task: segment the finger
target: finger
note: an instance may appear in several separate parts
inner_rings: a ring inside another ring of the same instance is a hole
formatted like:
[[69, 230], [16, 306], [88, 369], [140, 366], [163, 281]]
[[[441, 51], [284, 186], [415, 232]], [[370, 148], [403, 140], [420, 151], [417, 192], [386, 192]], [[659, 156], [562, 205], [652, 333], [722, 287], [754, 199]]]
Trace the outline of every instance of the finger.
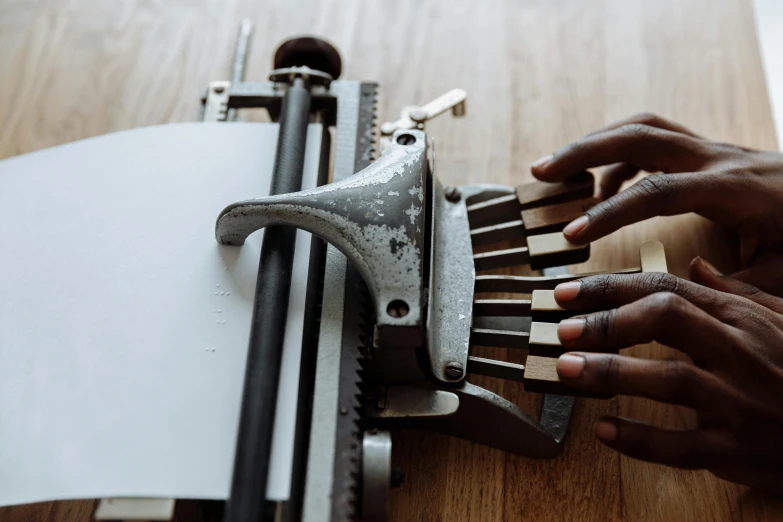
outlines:
[[584, 137], [560, 149], [549, 160], [536, 162], [532, 169], [533, 175], [543, 181], [558, 182], [586, 169], [621, 162], [630, 163], [650, 172], [662, 171], [667, 172], [681, 172], [697, 170], [709, 160], [709, 152], [703, 140], [679, 133], [640, 124], [630, 124], [618, 128]]
[[732, 274], [732, 277], [747, 284], [757, 287], [763, 291], [776, 296], [783, 296], [783, 270], [781, 270], [781, 262], [783, 262], [783, 257], [777, 256], [759, 259], [753, 266]]
[[698, 469], [710, 467], [715, 460], [722, 460], [724, 453], [732, 449], [731, 438], [721, 433], [705, 432], [701, 430], [672, 430], [653, 426], [636, 421], [605, 416], [596, 423], [595, 432], [598, 438], [606, 445], [630, 457], [650, 462], [654, 462], [679, 468]]
[[579, 280], [559, 284], [554, 291], [554, 296], [558, 304], [565, 309], [578, 311], [585, 310], [593, 311], [606, 310], [622, 306], [659, 292], [669, 292], [682, 297], [708, 313], [720, 319], [724, 311], [737, 299], [727, 295], [721, 290], [709, 288], [666, 273], [651, 272], [634, 274], [603, 274], [585, 277]]
[[726, 173], [682, 173], [680, 174], [657, 174], [649, 175], [612, 197], [593, 206], [582, 217], [578, 218], [564, 228], [563, 232], [570, 242], [584, 244], [601, 238], [625, 226], [656, 216], [665, 216], [696, 212], [709, 215], [720, 214], [722, 208], [723, 215], [727, 215], [726, 207], [735, 206], [731, 200], [733, 191], [725, 189], [732, 184]]
[[614, 354], [579, 352], [568, 352], [558, 359], [557, 370], [560, 380], [569, 386], [593, 393], [607, 395], [628, 395], [648, 398], [660, 402], [685, 406], [704, 413], [713, 413], [725, 409], [728, 403], [733, 402], [732, 391], [725, 383], [706, 371], [688, 362], [677, 360], [648, 360]]
[[624, 182], [632, 178], [638, 174], [640, 168], [628, 163], [619, 163], [609, 167], [602, 175], [600, 183], [600, 189], [599, 198], [605, 199], [616, 194]]
[[767, 293], [747, 281], [769, 282], [779, 277], [780, 269], [779, 261], [768, 266], [753, 267], [734, 275], [734, 277], [721, 274], [714, 266], [697, 256], [690, 264], [690, 274], [691, 280], [698, 284], [718, 291], [736, 295], [754, 302], [779, 314], [783, 314], [783, 299]]
[[699, 137], [698, 135], [686, 127], [680, 124], [667, 119], [655, 114], [647, 112], [643, 112], [615, 122], [592, 133], [591, 134], [612, 130], [630, 124], [642, 124], [679, 133], [688, 135], [694, 137]]
[[685, 299], [673, 293], [662, 292], [650, 295], [631, 303], [612, 310], [602, 311], [562, 321], [558, 327], [558, 336], [561, 344], [569, 350], [614, 351], [639, 344], [656, 341], [681, 351], [700, 364], [713, 363], [723, 359], [735, 341], [735, 329], [710, 315]]

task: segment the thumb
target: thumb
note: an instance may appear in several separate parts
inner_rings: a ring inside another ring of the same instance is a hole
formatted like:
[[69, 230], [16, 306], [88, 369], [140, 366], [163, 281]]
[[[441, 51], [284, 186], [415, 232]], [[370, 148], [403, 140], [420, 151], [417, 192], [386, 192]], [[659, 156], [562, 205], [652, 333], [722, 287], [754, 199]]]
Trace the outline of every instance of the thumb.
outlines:
[[[719, 291], [736, 295], [750, 300], [778, 313], [783, 314], [783, 300], [765, 292], [745, 280], [722, 274], [712, 265], [701, 257], [697, 257], [690, 263], [690, 277], [693, 282]], [[743, 274], [751, 269], [739, 273]]]

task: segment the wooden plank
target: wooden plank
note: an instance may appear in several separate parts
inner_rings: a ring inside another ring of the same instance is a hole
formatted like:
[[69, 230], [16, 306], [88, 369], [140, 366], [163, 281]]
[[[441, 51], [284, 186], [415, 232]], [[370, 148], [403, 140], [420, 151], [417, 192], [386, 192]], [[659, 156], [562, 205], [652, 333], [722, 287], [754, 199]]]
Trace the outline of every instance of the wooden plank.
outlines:
[[529, 392], [545, 393], [602, 399], [607, 399], [612, 397], [610, 395], [594, 394], [569, 386], [561, 381], [556, 369], [558, 360], [556, 357], [547, 357], [543, 356], [529, 355], [526, 360], [523, 379], [525, 390]]
[[570, 222], [582, 215], [600, 200], [591, 197], [564, 203], [539, 207], [530, 208], [521, 212], [522, 219], [525, 231], [528, 235], [532, 234], [547, 233], [560, 231]]
[[549, 205], [587, 198], [593, 196], [594, 186], [594, 179], [592, 173], [585, 172], [564, 183], [553, 183], [533, 182], [520, 185], [515, 189], [520, 206], [520, 210], [524, 210]]
[[574, 264], [586, 261], [590, 255], [590, 245], [576, 245], [567, 241], [561, 231], [554, 233], [527, 236], [527, 242], [530, 258], [529, 262], [532, 269], [537, 270], [549, 267]]

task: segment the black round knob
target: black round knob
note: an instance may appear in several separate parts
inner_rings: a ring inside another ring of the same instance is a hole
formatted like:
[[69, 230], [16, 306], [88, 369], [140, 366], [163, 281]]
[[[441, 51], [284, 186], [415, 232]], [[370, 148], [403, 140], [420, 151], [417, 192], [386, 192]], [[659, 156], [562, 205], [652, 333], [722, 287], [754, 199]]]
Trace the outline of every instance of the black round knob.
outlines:
[[300, 66], [306, 66], [312, 69], [329, 74], [333, 79], [337, 79], [341, 74], [342, 62], [339, 52], [335, 47], [325, 40], [315, 37], [303, 36], [289, 39], [281, 43], [274, 54], [273, 69], [281, 69]]

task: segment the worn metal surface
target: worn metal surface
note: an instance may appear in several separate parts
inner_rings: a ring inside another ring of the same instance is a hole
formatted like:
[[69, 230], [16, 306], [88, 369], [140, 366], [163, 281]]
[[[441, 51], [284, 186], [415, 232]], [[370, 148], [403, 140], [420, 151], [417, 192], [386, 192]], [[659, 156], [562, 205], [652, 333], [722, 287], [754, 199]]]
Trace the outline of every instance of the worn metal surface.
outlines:
[[433, 199], [431, 251], [429, 293], [429, 311], [427, 322], [426, 336], [431, 372], [438, 380], [450, 382], [463, 379], [469, 349], [470, 329], [472, 324], [475, 271], [465, 199], [452, 197], [453, 201], [446, 197], [444, 189], [438, 181], [433, 179]]
[[[309, 231], [334, 245], [357, 266], [369, 288], [376, 306], [378, 342], [382, 344], [415, 346], [421, 342], [422, 304], [422, 279], [424, 271], [425, 189], [427, 165], [425, 133], [413, 130], [395, 133], [393, 143], [382, 157], [354, 177], [312, 190], [234, 203], [222, 211], [216, 225], [216, 236], [220, 244], [241, 245], [252, 232], [269, 225], [289, 225]], [[393, 313], [396, 305], [404, 309], [404, 313]]]
[[392, 440], [389, 431], [365, 431], [362, 441], [362, 465], [361, 476], [362, 495], [361, 522], [385, 522], [388, 516], [387, 507], [392, 468], [391, 464], [392, 450]]
[[473, 311], [475, 315], [488, 316], [512, 316], [527, 315], [531, 314], [532, 300], [491, 299], [476, 299], [473, 304]]
[[310, 85], [314, 86], [319, 85], [328, 87], [333, 80], [332, 76], [325, 72], [313, 69], [307, 66], [294, 66], [274, 70], [270, 73], [269, 78], [272, 82], [289, 84], [294, 82], [294, 78], [302, 78]]
[[[356, 356], [358, 341], [363, 330], [361, 317], [345, 299], [346, 293], [356, 289], [346, 285], [346, 277], [356, 278], [356, 270], [336, 248], [329, 245], [326, 252], [324, 282], [324, 296], [318, 342], [318, 353], [303, 514], [303, 522], [347, 522], [355, 516], [357, 481], [359, 470], [360, 413], [354, 409], [340, 410], [339, 402], [345, 398], [361, 394], [360, 362]], [[375, 84], [346, 81], [334, 81], [330, 89], [337, 101], [333, 181], [343, 180], [365, 167], [372, 158], [374, 142], [373, 137], [377, 97]], [[343, 346], [353, 347], [353, 351], [343, 356]]]
[[[324, 492], [329, 503], [324, 512], [318, 514], [333, 522], [344, 522], [356, 518], [359, 486], [361, 445], [361, 410], [355, 406], [364, 391], [362, 384], [362, 353], [360, 349], [361, 339], [366, 338], [368, 325], [365, 314], [369, 305], [368, 292], [356, 267], [348, 262], [342, 254], [330, 246], [326, 261], [345, 267], [342, 282], [345, 289], [344, 300], [335, 303], [327, 293], [323, 307], [341, 306], [343, 310], [343, 322], [340, 326], [339, 371], [335, 376], [338, 390], [338, 406], [331, 413], [336, 416], [335, 432], [332, 446], [324, 447], [321, 451], [330, 452], [333, 460], [327, 470], [311, 470], [316, 474], [329, 472], [332, 476], [332, 489]], [[366, 168], [373, 159], [377, 97], [377, 85], [372, 83], [333, 82], [331, 88], [338, 99], [336, 137], [333, 176], [334, 181], [345, 179]], [[314, 436], [311, 444], [322, 445], [323, 441]]]
[[453, 414], [434, 417], [414, 417], [377, 419], [379, 426], [390, 429], [398, 428], [430, 430], [465, 439], [504, 451], [535, 458], [553, 458], [561, 451], [561, 444], [531, 416], [509, 401], [485, 389], [464, 381], [458, 385], [449, 389], [459, 400], [459, 408]]
[[392, 135], [396, 130], [413, 129], [431, 119], [451, 109], [453, 115], [457, 117], [465, 116], [466, 108], [466, 103], [467, 93], [462, 89], [453, 89], [424, 105], [420, 106], [409, 106], [404, 108], [399, 119], [395, 121], [384, 122], [381, 126], [381, 133], [384, 135]]
[[412, 386], [401, 386], [390, 386], [386, 389], [381, 402], [382, 407], [378, 407], [377, 403], [370, 406], [367, 410], [370, 417], [383, 419], [388, 418], [429, 417], [448, 415], [455, 413], [459, 406], [459, 399], [455, 394], [449, 391]]
[[508, 249], [491, 251], [474, 255], [475, 270], [487, 270], [512, 266], [528, 264], [530, 261], [530, 255], [528, 247], [518, 247]]
[[[254, 26], [250, 19], [243, 19], [240, 24], [232, 62], [231, 79], [232, 83], [244, 82], [249, 48]], [[237, 109], [232, 108], [227, 110], [227, 121], [236, 121]]]
[[229, 96], [229, 89], [232, 82], [224, 81], [212, 81], [208, 87], [202, 120], [208, 122], [225, 121], [227, 117], [227, 112]]

